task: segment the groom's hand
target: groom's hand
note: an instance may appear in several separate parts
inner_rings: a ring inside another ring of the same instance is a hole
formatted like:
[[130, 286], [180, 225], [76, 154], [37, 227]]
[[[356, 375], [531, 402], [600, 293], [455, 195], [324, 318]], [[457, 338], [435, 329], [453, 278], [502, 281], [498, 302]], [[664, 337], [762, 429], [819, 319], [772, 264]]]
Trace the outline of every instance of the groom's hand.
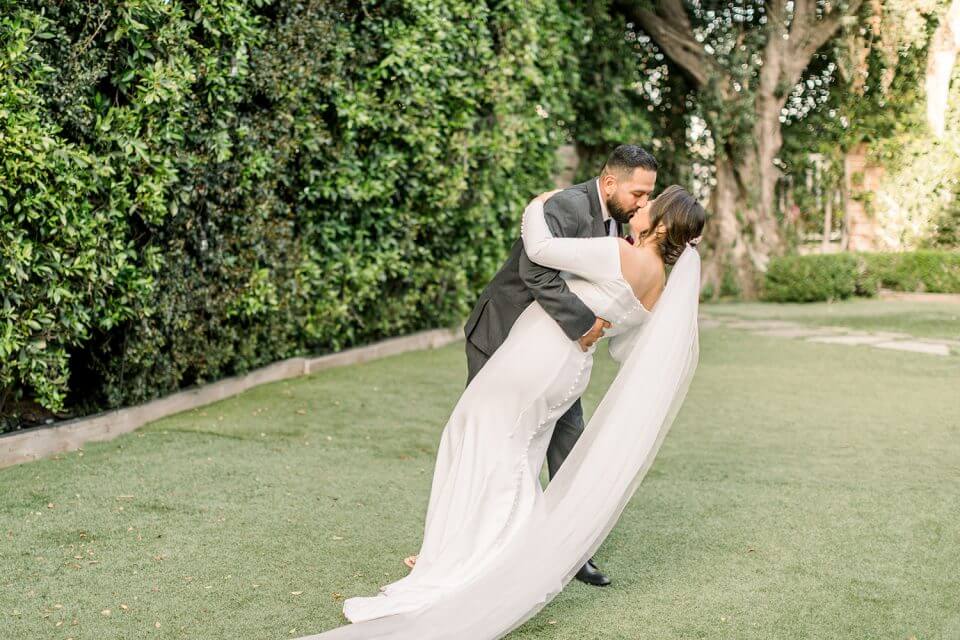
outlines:
[[612, 326], [611, 323], [599, 317], [597, 317], [593, 326], [589, 331], [582, 336], [578, 340], [581, 350], [585, 352], [598, 340], [604, 336], [604, 331]]

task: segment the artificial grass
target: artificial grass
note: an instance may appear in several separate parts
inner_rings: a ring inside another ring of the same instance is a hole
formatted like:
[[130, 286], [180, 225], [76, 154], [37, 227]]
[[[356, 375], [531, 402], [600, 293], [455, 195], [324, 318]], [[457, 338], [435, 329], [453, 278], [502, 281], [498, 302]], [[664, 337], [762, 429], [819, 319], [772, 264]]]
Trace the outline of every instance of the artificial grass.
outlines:
[[703, 304], [702, 310], [718, 317], [736, 317], [746, 319], [783, 320], [820, 326], [839, 326], [857, 330], [902, 332], [919, 337], [960, 340], [960, 304], [949, 302], [913, 302], [889, 300], [851, 299], [834, 302], [782, 304], [748, 303], [740, 302]]
[[[615, 582], [603, 590], [575, 582], [509, 638], [833, 638], [960, 638], [960, 426], [957, 395], [960, 359], [759, 337], [740, 331], [703, 331], [701, 364], [683, 409], [650, 472], [595, 559]], [[0, 637], [6, 640], [141, 638], [287, 638], [319, 632], [341, 623], [341, 597], [375, 593], [377, 586], [405, 575], [400, 559], [418, 548], [437, 438], [466, 376], [461, 344], [263, 386], [222, 402], [155, 422], [132, 434], [51, 459], [0, 470]], [[589, 413], [615, 372], [609, 359], [601, 357], [585, 400]]]

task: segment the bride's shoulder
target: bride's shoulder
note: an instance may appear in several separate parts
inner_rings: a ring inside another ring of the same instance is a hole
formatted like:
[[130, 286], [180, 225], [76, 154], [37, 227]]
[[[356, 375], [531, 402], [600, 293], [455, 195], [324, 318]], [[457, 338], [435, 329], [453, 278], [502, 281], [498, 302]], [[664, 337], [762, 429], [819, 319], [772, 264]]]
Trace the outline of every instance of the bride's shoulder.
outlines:
[[624, 278], [637, 290], [647, 291], [661, 284], [664, 279], [665, 269], [662, 259], [652, 250], [632, 245], [624, 240], [620, 240], [621, 268]]
[[654, 250], [644, 247], [640, 247], [630, 243], [627, 239], [619, 238], [619, 247], [625, 267], [629, 265], [631, 269], [636, 270], [648, 271], [656, 273], [664, 273], [664, 265], [662, 260]]

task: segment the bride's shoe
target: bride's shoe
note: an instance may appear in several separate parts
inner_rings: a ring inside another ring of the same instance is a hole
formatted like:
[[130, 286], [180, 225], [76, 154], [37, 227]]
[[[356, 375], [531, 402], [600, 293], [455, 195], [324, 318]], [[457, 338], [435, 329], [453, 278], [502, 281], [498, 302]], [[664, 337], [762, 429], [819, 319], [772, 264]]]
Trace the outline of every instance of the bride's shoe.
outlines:
[[417, 559], [417, 555], [411, 555], [404, 559], [403, 562], [408, 568], [413, 569]]

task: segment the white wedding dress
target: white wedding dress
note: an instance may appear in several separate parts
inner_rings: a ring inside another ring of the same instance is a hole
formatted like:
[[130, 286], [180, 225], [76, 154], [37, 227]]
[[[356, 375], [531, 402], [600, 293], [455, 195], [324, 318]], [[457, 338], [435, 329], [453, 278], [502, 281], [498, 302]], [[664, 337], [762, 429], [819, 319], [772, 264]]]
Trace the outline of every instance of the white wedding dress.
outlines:
[[622, 367], [583, 434], [545, 491], [538, 480], [555, 422], [583, 392], [588, 382], [595, 346], [584, 353], [535, 301], [519, 316], [508, 337], [464, 391], [441, 435], [426, 519], [424, 539], [411, 574], [382, 588], [377, 596], [346, 599], [343, 611], [352, 624], [300, 640], [389, 639], [497, 639], [529, 618], [561, 590], [604, 539], [649, 466], [683, 398], [697, 363], [697, 304], [699, 289], [699, 256], [691, 247], [681, 256], [653, 313], [645, 309], [621, 274], [617, 238], [552, 238], [544, 218], [542, 204], [535, 200], [525, 209], [522, 236], [530, 260], [561, 271], [571, 290], [600, 317], [610, 320], [610, 352]]

